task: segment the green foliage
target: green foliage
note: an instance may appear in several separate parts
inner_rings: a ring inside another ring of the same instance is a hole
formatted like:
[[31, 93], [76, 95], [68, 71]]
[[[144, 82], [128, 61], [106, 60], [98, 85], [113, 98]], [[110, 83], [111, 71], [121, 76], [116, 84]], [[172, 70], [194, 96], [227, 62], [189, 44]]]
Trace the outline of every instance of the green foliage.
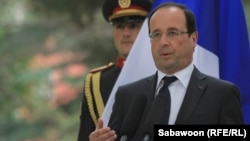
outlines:
[[95, 13], [102, 4], [103, 1], [101, 0], [76, 0], [31, 0], [32, 8], [35, 12], [41, 13], [43, 14], [45, 13], [49, 15], [63, 15], [69, 17], [73, 23], [74, 22], [77, 26], [81, 26], [82, 27], [87, 25], [88, 24], [93, 23], [95, 19], [94, 18]]
[[4, 36], [5, 32], [3, 28], [1, 26], [0, 29], [0, 42], [1, 42]]
[[[89, 69], [102, 65], [114, 60], [116, 55], [111, 35], [110, 26], [103, 19], [100, 11], [102, 0], [96, 1], [71, 0], [0, 0], [0, 7], [0, 85], [0, 141], [37, 141], [71, 141], [76, 140], [79, 126], [80, 106], [82, 98], [82, 88], [84, 76]], [[84, 74], [74, 77], [69, 75], [71, 64], [79, 64], [86, 68], [82, 70]], [[66, 94], [62, 90], [58, 92], [57, 83], [61, 83], [65, 86], [68, 87], [77, 93], [75, 96], [70, 93]], [[19, 13], [14, 12], [18, 9], [25, 10]], [[60, 72], [58, 78], [55, 72]], [[25, 18], [16, 17], [18, 15]], [[61, 99], [56, 99], [59, 98], [64, 94]]]

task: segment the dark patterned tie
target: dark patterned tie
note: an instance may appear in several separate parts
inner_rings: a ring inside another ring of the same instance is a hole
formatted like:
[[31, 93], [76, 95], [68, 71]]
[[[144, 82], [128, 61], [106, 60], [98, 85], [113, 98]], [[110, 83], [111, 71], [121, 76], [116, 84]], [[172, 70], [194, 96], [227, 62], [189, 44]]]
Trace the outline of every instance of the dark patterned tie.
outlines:
[[156, 98], [159, 98], [164, 101], [165, 105], [164, 103], [163, 111], [162, 122], [160, 123], [164, 124], [168, 124], [169, 116], [170, 112], [171, 102], [170, 93], [168, 87], [170, 84], [176, 80], [178, 79], [174, 76], [168, 77], [166, 76], [162, 79], [164, 80], [164, 84], [160, 90]]

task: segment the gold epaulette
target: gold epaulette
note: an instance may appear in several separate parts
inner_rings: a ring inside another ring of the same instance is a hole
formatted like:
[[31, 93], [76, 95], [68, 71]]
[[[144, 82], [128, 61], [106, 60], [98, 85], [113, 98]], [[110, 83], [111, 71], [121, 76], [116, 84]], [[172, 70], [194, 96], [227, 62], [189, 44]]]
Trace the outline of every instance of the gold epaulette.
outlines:
[[91, 70], [90, 73], [93, 73], [101, 71], [111, 67], [115, 65], [113, 62], [110, 62], [110, 63], [104, 66], [99, 67]]

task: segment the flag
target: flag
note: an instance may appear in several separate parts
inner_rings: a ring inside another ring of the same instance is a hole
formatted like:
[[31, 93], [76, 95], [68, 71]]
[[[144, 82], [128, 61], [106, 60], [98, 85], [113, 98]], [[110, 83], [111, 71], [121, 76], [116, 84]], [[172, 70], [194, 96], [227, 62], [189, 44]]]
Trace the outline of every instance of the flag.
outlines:
[[135, 42], [134, 43], [132, 48], [128, 56], [121, 72], [114, 86], [109, 98], [102, 115], [102, 118], [104, 122], [104, 126], [107, 126], [110, 116], [115, 97], [115, 94], [119, 86], [125, 84], [132, 82], [144, 77], [151, 75], [156, 72], [156, 68], [154, 64], [151, 52], [150, 44], [150, 40], [148, 34], [148, 30], [147, 19], [146, 19], [143, 24]]
[[[193, 11], [197, 22], [198, 39], [197, 46], [194, 53], [194, 63], [200, 71], [206, 74], [235, 83], [239, 87], [241, 94], [245, 124], [250, 124], [250, 50], [248, 33], [242, 1], [240, 0], [155, 0], [152, 9], [154, 8], [163, 2], [170, 1], [184, 4]], [[148, 35], [147, 19], [146, 19], [139, 34], [129, 55], [122, 71], [113, 89], [103, 114], [104, 123], [107, 125], [112, 108], [116, 91], [119, 86], [136, 80], [155, 73], [156, 69], [152, 59], [150, 42]]]

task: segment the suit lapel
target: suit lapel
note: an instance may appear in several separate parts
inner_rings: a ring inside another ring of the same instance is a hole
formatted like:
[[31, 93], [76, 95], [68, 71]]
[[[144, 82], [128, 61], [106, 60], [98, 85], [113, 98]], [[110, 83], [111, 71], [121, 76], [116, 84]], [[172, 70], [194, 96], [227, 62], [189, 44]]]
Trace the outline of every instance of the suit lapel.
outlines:
[[148, 78], [146, 81], [145, 86], [143, 86], [144, 88], [142, 93], [147, 97], [147, 104], [145, 108], [146, 108], [145, 111], [149, 111], [148, 110], [152, 103], [154, 99], [156, 86], [157, 78], [157, 73], [155, 73], [155, 74], [149, 77]]
[[192, 75], [190, 79], [190, 82], [187, 89], [184, 99], [178, 114], [175, 124], [186, 124], [192, 113], [197, 105], [197, 104], [202, 96], [205, 89], [207, 85], [205, 81], [206, 77], [205, 75], [199, 72], [197, 68], [194, 68]]

